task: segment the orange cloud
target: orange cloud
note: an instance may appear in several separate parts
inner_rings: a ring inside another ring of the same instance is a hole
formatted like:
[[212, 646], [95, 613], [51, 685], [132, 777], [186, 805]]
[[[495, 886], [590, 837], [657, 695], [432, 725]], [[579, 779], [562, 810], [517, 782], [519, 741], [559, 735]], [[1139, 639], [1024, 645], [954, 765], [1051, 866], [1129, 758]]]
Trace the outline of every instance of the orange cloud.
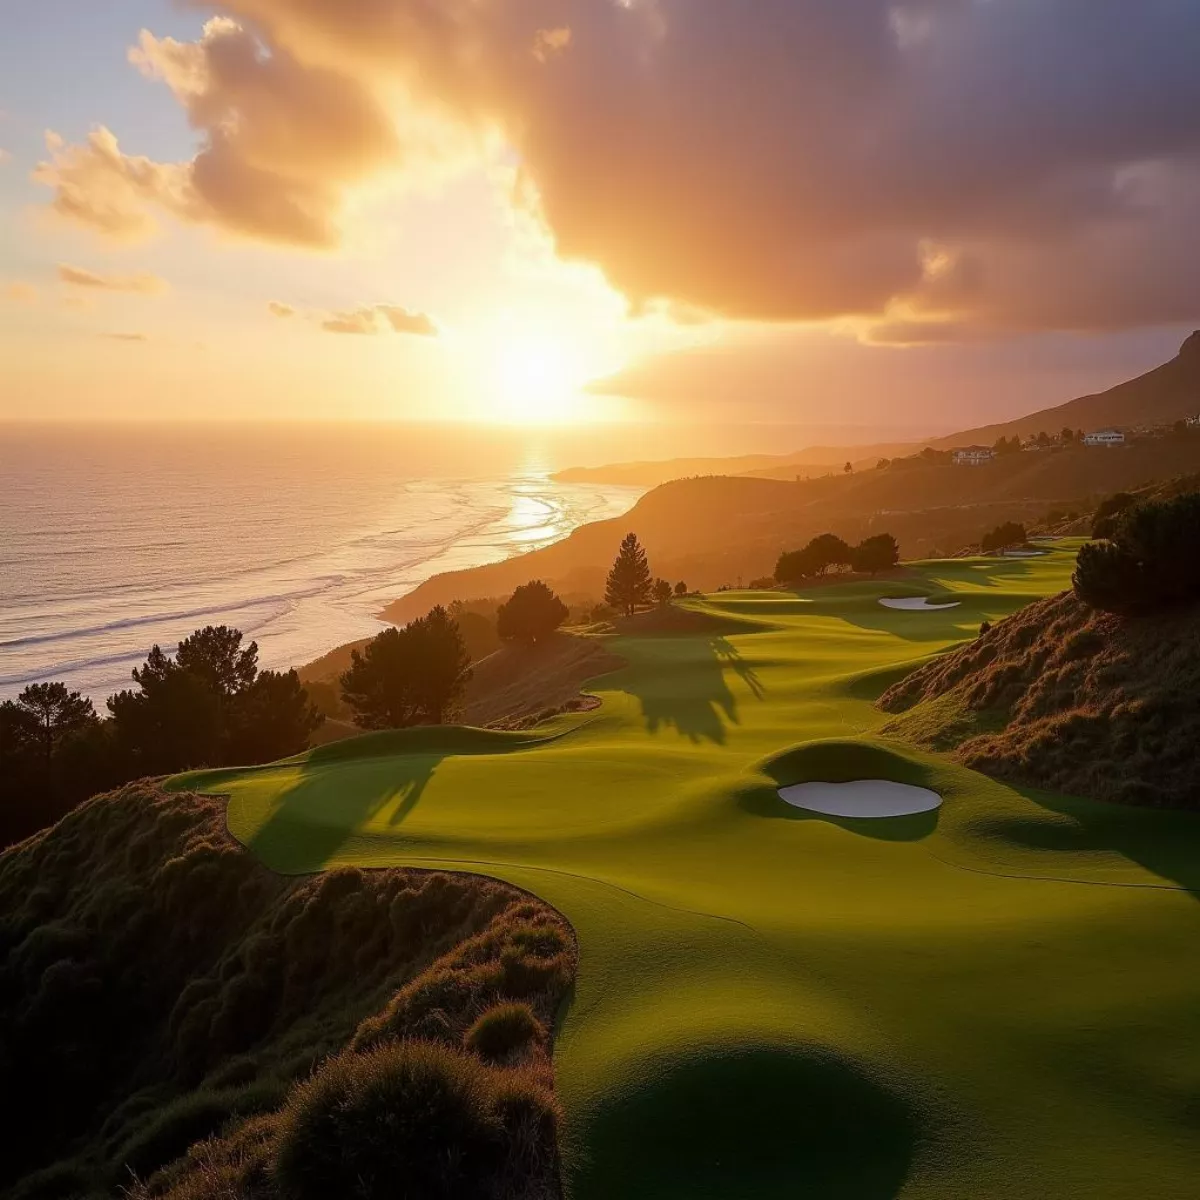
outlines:
[[83, 268], [74, 267], [66, 264], [59, 264], [57, 271], [60, 281], [68, 285], [92, 289], [147, 294], [161, 293], [169, 289], [164, 279], [147, 272], [140, 272], [133, 275], [117, 275], [105, 276]]
[[387, 328], [396, 333], [430, 337], [438, 336], [438, 325], [426, 314], [407, 310], [397, 306], [381, 304], [372, 306], [361, 306], [356, 309], [331, 313], [319, 322], [326, 332], [349, 334], [374, 335]]
[[268, 303], [267, 307], [270, 314], [278, 318], [284, 319], [289, 318], [294, 316], [296, 312], [295, 308], [290, 305], [280, 302], [272, 301]]
[[155, 230], [158, 209], [185, 221], [211, 224], [246, 237], [325, 249], [338, 243], [347, 190], [396, 162], [400, 148], [392, 121], [374, 94], [353, 76], [307, 65], [275, 45], [267, 55], [253, 35], [228, 19], [209, 20], [198, 43], [183, 43], [144, 32], [129, 59], [149, 78], [166, 83], [204, 139], [199, 153], [189, 163], [161, 164], [123, 154], [114, 135], [101, 127], [81, 146], [65, 146], [56, 135], [49, 138], [52, 160], [39, 166], [33, 178], [54, 190], [53, 207], [58, 213], [111, 237], [139, 238]]
[[131, 343], [144, 343], [150, 340], [147, 335], [140, 333], [121, 333], [103, 333], [96, 335], [103, 339]]

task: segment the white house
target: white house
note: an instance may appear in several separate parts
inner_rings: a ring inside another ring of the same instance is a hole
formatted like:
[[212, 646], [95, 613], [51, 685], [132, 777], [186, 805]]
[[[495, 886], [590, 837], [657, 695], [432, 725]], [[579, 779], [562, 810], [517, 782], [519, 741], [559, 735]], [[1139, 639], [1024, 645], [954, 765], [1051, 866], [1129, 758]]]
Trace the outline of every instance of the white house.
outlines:
[[1126, 438], [1123, 432], [1113, 429], [1105, 429], [1085, 434], [1083, 443], [1087, 446], [1101, 446], [1106, 447], [1119, 446], [1125, 444]]
[[981, 466], [995, 459], [997, 453], [992, 448], [977, 446], [962, 448], [953, 450], [953, 461], [955, 465], [964, 466]]
[[1200, 427], [1200, 413], [1186, 418], [1186, 424], [1190, 427]]

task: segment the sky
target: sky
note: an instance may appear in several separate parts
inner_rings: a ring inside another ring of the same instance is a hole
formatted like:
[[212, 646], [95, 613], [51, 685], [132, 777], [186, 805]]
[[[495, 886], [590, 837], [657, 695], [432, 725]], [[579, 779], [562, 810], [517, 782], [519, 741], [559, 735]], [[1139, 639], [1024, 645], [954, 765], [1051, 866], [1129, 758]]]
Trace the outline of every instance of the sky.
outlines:
[[1184, 0], [674, 0], [108, 0], [44, 0], [7, 6], [0, 55], [0, 418], [84, 420], [170, 419], [457, 420], [545, 424], [636, 419], [805, 425], [946, 431], [1016, 415], [1112, 384], [1166, 360], [1200, 319], [1200, 6]]

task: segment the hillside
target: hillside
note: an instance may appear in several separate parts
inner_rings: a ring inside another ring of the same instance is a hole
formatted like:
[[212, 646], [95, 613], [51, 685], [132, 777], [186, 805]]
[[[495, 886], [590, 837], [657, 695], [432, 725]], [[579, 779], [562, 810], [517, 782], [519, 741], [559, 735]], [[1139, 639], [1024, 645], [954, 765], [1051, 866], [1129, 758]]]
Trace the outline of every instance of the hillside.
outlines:
[[992, 445], [1001, 437], [1027, 437], [1043, 431], [1054, 434], [1064, 428], [1091, 430], [1110, 426], [1121, 427], [1163, 425], [1200, 413], [1200, 330], [1186, 340], [1175, 358], [1143, 375], [1100, 393], [1085, 396], [1013, 421], [975, 428], [932, 442], [937, 449], [975, 444]]
[[998, 777], [1092, 798], [1148, 805], [1200, 809], [1200, 705], [1200, 610], [1127, 620], [1090, 609], [1068, 592], [1016, 612], [972, 643], [920, 668], [884, 693], [879, 706], [899, 716], [884, 731], [932, 749], [953, 750], [956, 760]]
[[1159, 480], [1200, 471], [1200, 436], [1139, 441], [1115, 450], [1078, 448], [1058, 452], [1011, 454], [979, 469], [923, 464], [794, 482], [738, 477], [717, 477], [677, 480], [652, 490], [622, 519], [585, 525], [559, 544], [493, 565], [437, 576], [385, 609], [384, 619], [402, 622], [424, 614], [433, 604], [507, 594], [532, 578], [543, 578], [558, 591], [600, 597], [607, 568], [623, 535], [633, 529], [646, 547], [654, 573], [705, 591], [770, 574], [780, 552], [829, 529], [852, 541], [886, 530], [898, 538], [905, 558], [933, 557], [977, 542], [983, 531], [1010, 519], [1034, 526], [1052, 509], [1089, 511], [1099, 497]]
[[[522, 891], [482, 878], [407, 869], [339, 871], [289, 878], [271, 873], [226, 834], [224, 801], [187, 792], [169, 795], [142, 783], [96, 799], [0, 858], [0, 1056], [8, 1099], [0, 1192], [15, 1199], [130, 1196], [167, 1196], [174, 1200], [313, 1200], [344, 1194], [382, 1168], [363, 1122], [391, 1122], [390, 1174], [402, 1158], [410, 1178], [431, 1170], [445, 1187], [454, 1156], [480, 1154], [487, 1178], [462, 1177], [457, 1195], [551, 1197], [557, 1192], [549, 1037], [574, 970], [573, 934], [560, 917]], [[322, 1123], [323, 1094], [397, 1085], [416, 1064], [432, 1080], [462, 1078], [483, 1102], [503, 1094], [509, 1117], [473, 1135], [466, 1112], [453, 1133], [429, 1093], [430, 1117], [404, 1123], [344, 1098], [341, 1128]], [[527, 1031], [497, 1050], [470, 1029], [497, 1006], [525, 1005]], [[185, 1151], [215, 1135], [186, 1160]], [[421, 1195], [443, 1195], [430, 1183]]]

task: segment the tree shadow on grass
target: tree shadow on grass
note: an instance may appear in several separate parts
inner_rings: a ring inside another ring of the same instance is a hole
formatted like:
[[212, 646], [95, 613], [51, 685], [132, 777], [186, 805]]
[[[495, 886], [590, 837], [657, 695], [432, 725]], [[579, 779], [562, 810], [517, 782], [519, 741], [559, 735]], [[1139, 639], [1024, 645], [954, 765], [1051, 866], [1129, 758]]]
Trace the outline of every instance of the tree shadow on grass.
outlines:
[[671, 729], [694, 743], [708, 741], [718, 745], [726, 744], [728, 726], [740, 724], [737, 701], [726, 676], [731, 672], [757, 701], [763, 698], [765, 690], [757, 673], [726, 637], [675, 639], [661, 644], [662, 653], [657, 662], [661, 670], [637, 669], [622, 684], [622, 690], [638, 699], [646, 729], [652, 735]]
[[1200, 812], [1156, 809], [1070, 797], [1026, 787], [1015, 787], [1018, 793], [1039, 807], [1040, 812], [1029, 817], [1004, 815], [976, 820], [974, 830], [985, 836], [1004, 838], [1021, 847], [1038, 851], [1078, 855], [1106, 853], [1119, 855], [1200, 899]]
[[442, 762], [453, 757], [510, 754], [548, 739], [538, 736], [452, 727], [436, 727], [388, 732], [323, 747], [297, 762], [294, 782], [279, 791], [266, 818], [246, 843], [250, 849], [270, 864], [287, 864], [290, 870], [300, 858], [308, 870], [316, 870], [331, 860], [348, 840], [366, 831], [369, 824], [388, 831], [401, 827], [417, 807]]

